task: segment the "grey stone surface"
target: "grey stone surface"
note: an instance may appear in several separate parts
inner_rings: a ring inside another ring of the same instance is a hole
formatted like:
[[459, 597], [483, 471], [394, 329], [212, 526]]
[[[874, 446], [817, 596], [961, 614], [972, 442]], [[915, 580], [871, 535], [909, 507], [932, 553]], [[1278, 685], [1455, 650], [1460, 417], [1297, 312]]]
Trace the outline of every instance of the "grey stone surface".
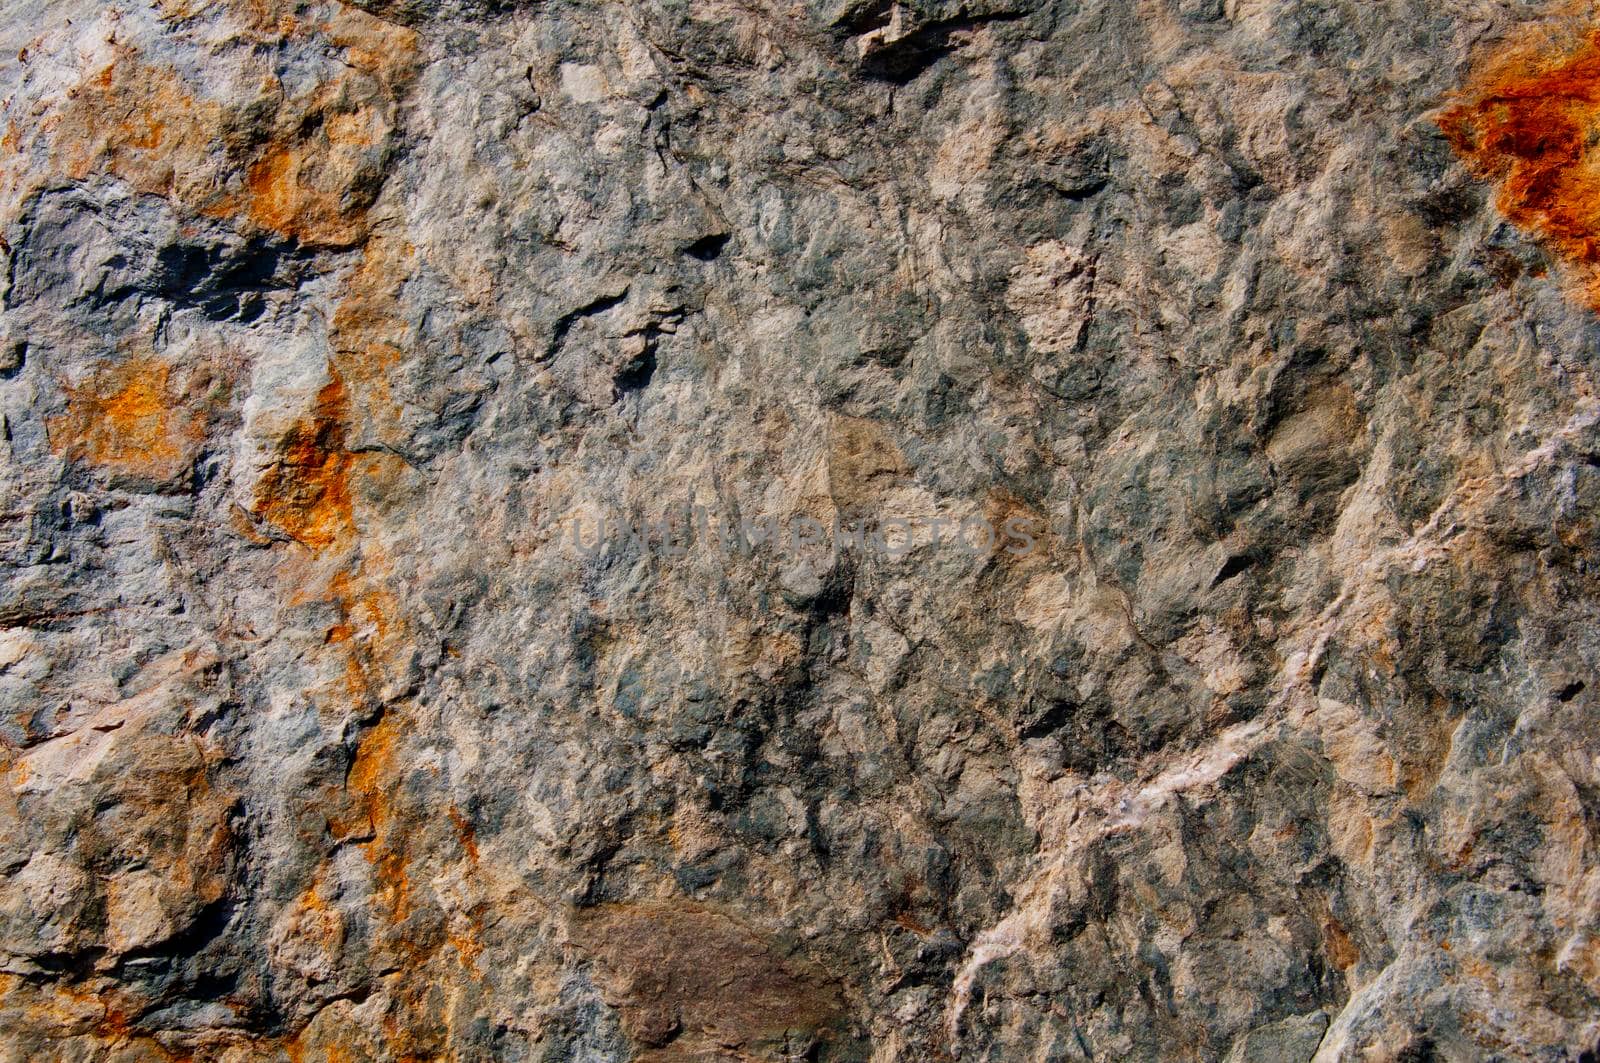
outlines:
[[[1600, 85], [1589, 7], [1510, 0], [918, 0], [364, 3], [25, 0], [0, 16], [0, 1060], [1205, 1060], [1315, 1051], [1317, 1060], [1570, 1060], [1600, 1044], [1600, 725], [1595, 721], [1600, 408], [1594, 384], [1600, 188], [1590, 156]], [[710, 529], [914, 521], [910, 546], [686, 543], [612, 535], [591, 551], [573, 533], [698, 507]], [[962, 523], [1038, 532], [975, 550], [930, 530]]]
[[1296, 1060], [1305, 1063], [1313, 1059], [1328, 1027], [1328, 1019], [1325, 1013], [1318, 1011], [1280, 1021], [1247, 1033], [1237, 1040], [1227, 1058], [1228, 1063], [1289, 1063]]

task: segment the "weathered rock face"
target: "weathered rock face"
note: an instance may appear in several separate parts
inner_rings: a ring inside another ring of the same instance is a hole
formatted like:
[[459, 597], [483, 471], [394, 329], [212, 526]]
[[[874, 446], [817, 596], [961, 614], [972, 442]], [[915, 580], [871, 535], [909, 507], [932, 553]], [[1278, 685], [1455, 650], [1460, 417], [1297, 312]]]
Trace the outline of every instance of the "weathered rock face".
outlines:
[[1588, 6], [1512, 0], [976, 0], [628, 3], [16, 0], [0, 20], [0, 453], [0, 757], [0, 1058], [8, 1060], [1561, 1060], [1593, 1057], [1600, 1035], [1600, 404], [1600, 24]]

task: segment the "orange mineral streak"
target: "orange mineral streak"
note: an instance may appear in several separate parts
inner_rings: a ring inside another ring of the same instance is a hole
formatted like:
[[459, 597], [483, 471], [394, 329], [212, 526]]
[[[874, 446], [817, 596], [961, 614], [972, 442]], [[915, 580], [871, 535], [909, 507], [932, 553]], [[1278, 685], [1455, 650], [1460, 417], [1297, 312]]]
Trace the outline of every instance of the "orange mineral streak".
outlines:
[[406, 873], [404, 856], [391, 837], [396, 818], [386, 795], [386, 788], [392, 781], [394, 755], [399, 727], [397, 714], [388, 713], [363, 738], [348, 774], [347, 785], [351, 792], [359, 797], [370, 823], [374, 839], [365, 851], [374, 868], [378, 897], [392, 923], [402, 923], [412, 910], [412, 888]]
[[[405, 464], [376, 453], [350, 453], [352, 439], [380, 438], [396, 417], [388, 389], [388, 374], [401, 358], [409, 333], [397, 299], [414, 253], [407, 243], [374, 234], [364, 239], [362, 260], [348, 278], [331, 322], [328, 384], [277, 446], [279, 459], [258, 482], [252, 508], [257, 516], [310, 548], [305, 554], [285, 557], [283, 577], [289, 602], [326, 601], [336, 608], [317, 653], [323, 681], [309, 693], [332, 715], [378, 716], [359, 742], [339, 795], [332, 795], [327, 822], [332, 837], [360, 845], [370, 870], [371, 947], [391, 957], [394, 970], [408, 972], [388, 984], [396, 1008], [367, 1032], [385, 1041], [388, 1058], [435, 1058], [436, 1027], [425, 1004], [434, 981], [427, 971], [438, 963], [458, 964], [472, 973], [481, 948], [471, 914], [447, 918], [417, 863], [427, 854], [428, 818], [403, 802], [409, 763], [405, 739], [414, 711], [402, 693], [415, 637], [395, 588], [396, 574], [374, 529], [382, 527], [382, 508]], [[460, 822], [455, 826], [462, 848], [472, 854], [477, 846]]]
[[396, 620], [401, 609], [396, 597], [380, 585], [385, 569], [382, 557], [366, 546], [360, 568], [353, 573], [341, 570], [331, 578], [321, 598], [334, 604], [342, 614], [324, 636], [324, 646], [344, 664], [340, 679], [320, 692], [343, 704], [365, 712], [385, 702], [385, 691], [401, 673], [407, 662], [405, 626]]
[[[475, 963], [480, 953], [481, 911], [474, 909], [453, 925], [444, 925], [435, 897], [412, 880], [410, 866], [414, 853], [425, 850], [413, 836], [417, 823], [415, 811], [395, 806], [393, 798], [406, 764], [400, 747], [407, 719], [400, 710], [391, 710], [364, 736], [347, 777], [347, 789], [361, 800], [370, 821], [372, 838], [363, 847], [372, 870], [374, 912], [390, 930], [381, 937], [382, 947], [391, 952], [402, 970], [411, 974], [390, 986], [397, 1006], [382, 1018], [382, 1036], [394, 1059], [438, 1059], [438, 1027], [428, 1020], [425, 1002], [436, 981], [425, 973], [436, 961], [453, 953], [455, 964], [474, 978], [481, 976]], [[476, 846], [469, 827], [452, 807], [451, 814], [460, 841], [475, 864]], [[440, 925], [442, 935], [416, 929]]]
[[392, 762], [397, 733], [396, 717], [389, 713], [370, 730], [361, 741], [347, 777], [347, 788], [363, 798], [375, 831], [387, 824], [390, 810], [384, 799], [383, 790], [388, 770]]
[[[322, 246], [361, 247], [361, 261], [348, 278], [329, 329], [333, 348], [326, 382], [281, 437], [246, 506], [255, 519], [302, 544], [283, 553], [282, 581], [286, 602], [328, 601], [338, 609], [316, 654], [323, 681], [308, 693], [335, 715], [378, 717], [358, 746], [328, 826], [334, 837], [360, 844], [371, 870], [372, 947], [393, 955], [395, 975], [385, 983], [395, 1002], [381, 1020], [355, 1029], [333, 1009], [290, 1038], [239, 1044], [241, 1059], [328, 1058], [328, 1045], [387, 1043], [386, 1059], [441, 1058], [432, 968], [457, 964], [475, 976], [483, 912], [467, 906], [445, 918], [426, 859], [431, 822], [405, 803], [403, 786], [410, 764], [405, 738], [413, 713], [397, 680], [406, 673], [414, 640], [378, 535], [363, 535], [405, 470], [403, 461], [350, 450], [353, 439], [383, 439], [399, 416], [388, 383], [412, 336], [398, 297], [417, 257], [409, 242], [371, 229], [365, 216], [380, 182], [400, 91], [415, 71], [416, 35], [344, 6], [302, 17], [277, 0], [250, 0], [227, 5], [241, 20], [241, 38], [266, 42], [272, 34], [317, 35], [342, 54], [341, 73], [291, 99], [265, 65], [255, 99], [228, 105], [210, 102], [196, 85], [125, 50], [86, 74], [69, 98], [53, 100], [24, 133], [8, 130], [8, 152], [50, 151], [57, 172], [79, 180], [106, 173], [193, 212]], [[166, 366], [108, 372], [70, 393], [57, 446], [93, 460], [123, 463], [185, 453], [192, 418], [171, 395]], [[315, 881], [299, 900], [308, 933], [329, 938], [348, 928]], [[475, 866], [479, 850], [469, 822], [456, 811], [441, 827], [454, 832], [461, 859]], [[191, 0], [159, 0], [161, 18], [186, 19], [202, 7]], [[103, 1002], [90, 1002], [87, 1021], [111, 1033], [119, 1014]], [[0, 157], [0, 194], [18, 189]]]
[[280, 460], [263, 475], [255, 490], [254, 513], [299, 542], [318, 551], [352, 542], [355, 530], [349, 480], [354, 457], [345, 448], [347, 397], [343, 383], [336, 374], [320, 391], [310, 414], [297, 423], [280, 445]]
[[1461, 101], [1441, 114], [1437, 122], [1452, 146], [1479, 177], [1498, 182], [1497, 208], [1513, 223], [1537, 236], [1577, 270], [1589, 305], [1600, 310], [1600, 110], [1600, 31], [1589, 31], [1577, 43], [1554, 55], [1548, 47], [1525, 46], [1495, 60], [1461, 95]]
[[47, 421], [47, 432], [53, 452], [73, 460], [82, 460], [113, 473], [132, 474], [163, 482], [178, 478], [188, 470], [204, 432], [204, 419], [184, 405], [184, 399], [169, 386], [171, 367], [152, 359], [135, 359], [118, 364], [102, 364], [84, 384], [66, 387], [68, 411]]
[[389, 381], [395, 367], [401, 363], [406, 348], [413, 342], [412, 329], [402, 312], [399, 291], [415, 270], [416, 250], [408, 241], [377, 232], [364, 244], [362, 258], [346, 282], [344, 293], [332, 316], [330, 332], [335, 364], [354, 391], [362, 395], [362, 436], [402, 445], [405, 433], [397, 424], [401, 403], [394, 398]]

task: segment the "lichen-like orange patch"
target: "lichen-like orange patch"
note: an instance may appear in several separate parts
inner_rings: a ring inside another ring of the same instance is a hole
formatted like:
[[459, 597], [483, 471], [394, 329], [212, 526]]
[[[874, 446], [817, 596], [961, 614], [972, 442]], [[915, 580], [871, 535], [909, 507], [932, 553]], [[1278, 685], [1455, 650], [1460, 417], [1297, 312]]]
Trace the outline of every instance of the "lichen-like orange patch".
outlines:
[[168, 386], [172, 368], [163, 362], [149, 359], [135, 359], [118, 364], [102, 366], [85, 384], [66, 387], [68, 411], [47, 421], [47, 433], [54, 452], [70, 459], [83, 460], [112, 473], [167, 484], [180, 479], [188, 472], [204, 432], [204, 418], [184, 405], [184, 398]]
[[1498, 182], [1497, 207], [1511, 222], [1539, 237], [1579, 272], [1589, 304], [1600, 310], [1600, 123], [1600, 31], [1591, 31], [1563, 50], [1552, 53], [1547, 45], [1521, 46], [1494, 60], [1437, 121], [1454, 149], [1479, 177]]

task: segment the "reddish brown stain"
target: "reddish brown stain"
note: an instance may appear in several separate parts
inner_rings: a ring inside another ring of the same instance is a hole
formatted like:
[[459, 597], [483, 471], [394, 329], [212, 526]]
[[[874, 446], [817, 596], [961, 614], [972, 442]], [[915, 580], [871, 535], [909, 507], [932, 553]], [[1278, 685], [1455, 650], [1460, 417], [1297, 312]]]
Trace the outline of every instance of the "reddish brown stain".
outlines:
[[471, 824], [456, 807], [452, 806], [448, 811], [449, 817], [456, 830], [459, 842], [473, 864], [477, 864], [480, 859], [475, 830]]
[[1519, 48], [1494, 60], [1437, 122], [1454, 149], [1479, 177], [1498, 182], [1497, 207], [1515, 225], [1539, 236], [1553, 250], [1579, 270], [1589, 303], [1600, 310], [1600, 157], [1595, 153], [1600, 131], [1600, 30], [1584, 34], [1563, 52], [1553, 54], [1538, 47]]
[[1351, 968], [1359, 961], [1360, 952], [1341, 923], [1330, 915], [1324, 922], [1324, 945], [1326, 954], [1334, 967], [1342, 971]]
[[895, 915], [895, 922], [900, 926], [921, 938], [927, 938], [932, 932], [933, 928], [918, 921], [908, 914], [903, 912]]

